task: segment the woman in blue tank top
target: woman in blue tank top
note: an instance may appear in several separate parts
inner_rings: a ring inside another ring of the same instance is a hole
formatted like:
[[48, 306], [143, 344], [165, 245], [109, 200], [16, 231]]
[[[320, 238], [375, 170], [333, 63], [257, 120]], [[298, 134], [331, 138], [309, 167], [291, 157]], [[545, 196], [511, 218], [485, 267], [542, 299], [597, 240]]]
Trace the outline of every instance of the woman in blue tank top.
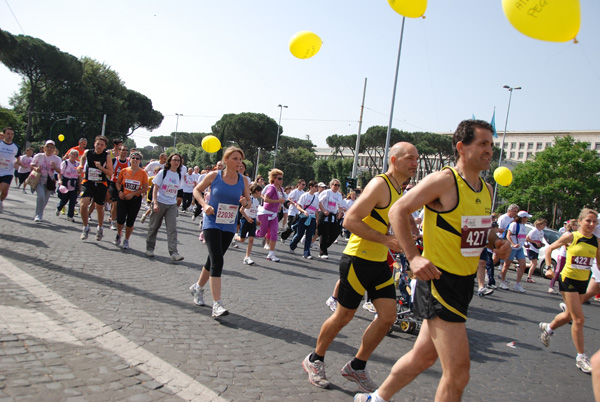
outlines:
[[[231, 243], [235, 233], [237, 212], [240, 204], [248, 208], [250, 197], [248, 183], [238, 171], [239, 167], [245, 155], [241, 149], [234, 147], [229, 147], [224, 153], [223, 159], [224, 169], [211, 172], [196, 186], [193, 192], [195, 198], [204, 210], [206, 216], [204, 220], [202, 229], [209, 255], [197, 282], [190, 287], [190, 291], [194, 297], [194, 302], [198, 305], [204, 305], [203, 293], [205, 284], [209, 281], [212, 296], [214, 301], [212, 314], [213, 318], [229, 314], [221, 302], [221, 275], [224, 262], [223, 256]], [[210, 201], [206, 201], [203, 196], [204, 190], [210, 186]]]

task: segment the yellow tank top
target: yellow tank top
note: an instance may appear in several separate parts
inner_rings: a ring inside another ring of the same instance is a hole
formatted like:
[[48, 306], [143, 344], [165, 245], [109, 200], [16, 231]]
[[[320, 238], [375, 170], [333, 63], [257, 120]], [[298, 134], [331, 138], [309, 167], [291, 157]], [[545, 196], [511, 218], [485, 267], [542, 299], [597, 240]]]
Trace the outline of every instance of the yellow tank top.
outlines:
[[[379, 262], [387, 260], [388, 249], [385, 245], [364, 239], [354, 234], [352, 234], [343, 253], [350, 256], [355, 256], [366, 260]], [[382, 177], [387, 183], [390, 196], [390, 202], [386, 207], [382, 208], [375, 207], [368, 216], [362, 220], [371, 228], [383, 234], [387, 234], [389, 222], [389, 210], [394, 203], [403, 195], [397, 191], [385, 174], [375, 176]]]
[[431, 261], [434, 265], [450, 273], [462, 276], [472, 275], [476, 272], [479, 257], [484, 247], [488, 242], [488, 235], [491, 228], [491, 194], [485, 182], [480, 178], [482, 188], [478, 193], [462, 178], [454, 168], [446, 167], [442, 169], [449, 169], [453, 172], [458, 196], [457, 206], [448, 211], [439, 212], [425, 206], [423, 225], [424, 257]]
[[565, 265], [561, 273], [562, 278], [567, 278], [582, 281], [586, 281], [590, 279], [592, 261], [596, 256], [598, 245], [598, 238], [593, 235], [589, 238], [577, 231], [573, 232], [573, 241], [567, 248], [567, 252]]

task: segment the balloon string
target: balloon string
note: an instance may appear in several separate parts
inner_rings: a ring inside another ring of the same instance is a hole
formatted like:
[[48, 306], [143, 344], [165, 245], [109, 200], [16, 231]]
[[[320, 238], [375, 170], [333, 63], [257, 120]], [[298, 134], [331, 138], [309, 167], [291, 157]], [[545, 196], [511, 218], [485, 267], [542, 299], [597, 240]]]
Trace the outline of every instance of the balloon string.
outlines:
[[578, 44], [579, 42], [576, 37], [574, 39], [573, 37], [573, 42], [574, 44]]

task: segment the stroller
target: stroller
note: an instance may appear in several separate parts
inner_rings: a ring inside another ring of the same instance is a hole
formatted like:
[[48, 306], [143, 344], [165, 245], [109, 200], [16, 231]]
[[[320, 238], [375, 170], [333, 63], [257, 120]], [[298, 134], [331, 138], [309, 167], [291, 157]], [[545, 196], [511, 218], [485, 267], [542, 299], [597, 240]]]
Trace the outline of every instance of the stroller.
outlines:
[[419, 331], [422, 324], [422, 320], [416, 317], [412, 310], [412, 295], [415, 287], [411, 285], [412, 274], [408, 262], [403, 254], [397, 253], [395, 254], [390, 251], [388, 254], [388, 264], [392, 270], [397, 296], [397, 319], [387, 334], [391, 334], [394, 330], [394, 326], [398, 327], [402, 333], [414, 334]]

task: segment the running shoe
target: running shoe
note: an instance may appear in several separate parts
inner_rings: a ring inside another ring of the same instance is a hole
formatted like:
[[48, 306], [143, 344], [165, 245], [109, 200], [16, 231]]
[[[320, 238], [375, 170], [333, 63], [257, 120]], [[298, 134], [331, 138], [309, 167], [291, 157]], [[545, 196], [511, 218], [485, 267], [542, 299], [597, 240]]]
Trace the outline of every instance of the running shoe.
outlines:
[[69, 220], [70, 222], [75, 223], [75, 219], [73, 218], [68, 218], [68, 222]]
[[253, 265], [254, 263], [254, 261], [249, 257], [245, 257], [243, 261], [243, 264], [246, 265]]
[[149, 257], [154, 257], [154, 253], [153, 250], [147, 250], [146, 252], [146, 256]]
[[328, 255], [327, 254], [323, 254], [319, 256], [321, 257], [319, 258], [324, 259], [328, 259]]
[[114, 243], [116, 246], [120, 246], [121, 244], [121, 235], [119, 234], [117, 234], [115, 238]]
[[332, 296], [331, 296], [327, 299], [326, 304], [330, 309], [333, 312], [335, 312], [337, 307], [337, 299]]
[[214, 302], [213, 307], [212, 313], [212, 317], [218, 317], [225, 316], [229, 314], [228, 310], [224, 308], [224, 307], [220, 301], [216, 301], [218, 302]]
[[265, 244], [263, 248], [266, 250], [270, 250], [270, 245], [269, 244]]
[[295, 250], [291, 248], [289, 250], [291, 254], [295, 254]]
[[589, 358], [585, 355], [576, 358], [576, 366], [583, 372], [589, 374], [592, 370]]
[[103, 237], [103, 227], [99, 227], [97, 228], [96, 239], [97, 241], [101, 241]]
[[556, 294], [558, 293], [554, 288], [550, 287], [549, 286], [548, 293], [551, 294]]
[[509, 290], [509, 289], [508, 285], [506, 281], [502, 281], [499, 286], [500, 289], [505, 290]]
[[525, 280], [529, 283], [536, 283], [536, 281], [532, 278], [529, 277]]
[[113, 230], [117, 230], [117, 228], [115, 222], [116, 221], [111, 221], [110, 224], [110, 229]]
[[323, 361], [317, 360], [314, 362], [310, 362], [311, 353], [303, 360], [302, 364], [303, 368], [308, 375], [309, 382], [315, 386], [321, 388], [327, 388], [330, 384], [326, 377], [325, 369], [325, 365]]
[[193, 216], [192, 219], [192, 221], [196, 221], [197, 217], [198, 216]]
[[41, 223], [42, 219], [38, 216], [35, 216], [34, 219], [34, 223]]
[[184, 260], [184, 257], [180, 255], [177, 253], [173, 253], [170, 257], [172, 261], [179, 261]]
[[494, 292], [493, 289], [487, 288], [488, 287], [483, 287], [478, 289], [478, 293], [477, 293], [479, 297], [483, 297], [489, 295], [490, 295]]
[[204, 289], [199, 286], [197, 282], [192, 285], [191, 285], [189, 289], [194, 298], [194, 303], [199, 306], [204, 306], [205, 304], [203, 296], [204, 296]]
[[57, 209], [55, 213], [57, 217], [59, 216], [61, 212], [60, 209]]
[[357, 383], [361, 391], [366, 392], [373, 392], [377, 390], [377, 385], [371, 380], [367, 367], [363, 370], [354, 370], [351, 366], [351, 362], [349, 362], [342, 368], [341, 372], [342, 376], [349, 380]]
[[374, 314], [376, 313], [376, 311], [375, 307], [372, 302], [367, 301], [363, 304], [362, 308], [367, 311]]
[[274, 262], [278, 262], [281, 260], [274, 254], [268, 254], [266, 258], [266, 259]]
[[129, 241], [128, 239], [124, 239], [123, 242], [122, 249], [127, 249], [131, 248], [129, 246]]
[[144, 223], [147, 218], [147, 215], [145, 214], [141, 217], [140, 222], [140, 223]]
[[372, 395], [369, 393], [357, 393], [354, 397], [353, 401], [356, 402], [371, 402], [372, 400]]
[[489, 284], [485, 286], [488, 288], [491, 289], [497, 289], [497, 286], [494, 284]]
[[525, 290], [520, 283], [518, 283], [518, 282], [514, 284], [513, 289], [513, 290], [521, 293], [525, 293]]
[[90, 229], [89, 227], [85, 227], [87, 228], [83, 228], [80, 238], [82, 240], [86, 240], [88, 237]]
[[566, 310], [566, 304], [564, 302], [560, 302], [562, 303], [559, 303], [559, 307], [561, 310], [561, 311], [565, 312]]
[[239, 248], [239, 245], [234, 241], [231, 242], [231, 247], [234, 248]]
[[546, 323], [540, 322], [539, 325], [540, 335], [540, 339], [543, 345], [547, 347], [549, 347], [550, 346], [551, 336], [547, 329], [549, 325], [550, 324]]
[[310, 255], [306, 255], [302, 257], [308, 259], [310, 260], [314, 258]]

